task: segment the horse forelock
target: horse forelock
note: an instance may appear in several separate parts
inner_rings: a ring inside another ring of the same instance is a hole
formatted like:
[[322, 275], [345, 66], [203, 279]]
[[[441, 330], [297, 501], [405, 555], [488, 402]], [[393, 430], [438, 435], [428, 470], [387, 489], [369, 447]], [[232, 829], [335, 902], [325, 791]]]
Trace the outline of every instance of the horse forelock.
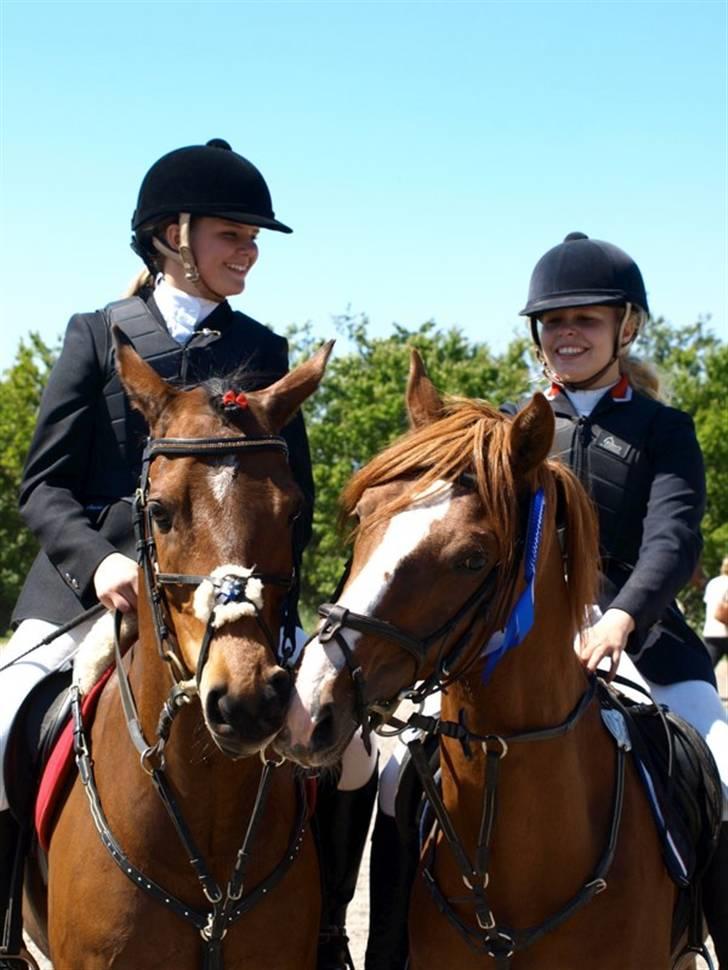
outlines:
[[[593, 508], [583, 488], [568, 468], [556, 460], [545, 461], [520, 482], [514, 479], [510, 445], [510, 417], [483, 401], [448, 396], [445, 400], [443, 416], [434, 422], [407, 432], [356, 473], [345, 488], [341, 497], [342, 520], [349, 520], [364, 492], [371, 488], [401, 479], [406, 484], [395, 497], [381, 504], [365, 523], [368, 529], [385, 522], [410, 505], [437, 481], [455, 482], [463, 475], [472, 475], [479, 497], [494, 526], [500, 564], [504, 576], [512, 576], [523, 527], [523, 498], [540, 487], [544, 488], [548, 512], [542, 549], [556, 540], [556, 510], [563, 507], [567, 541], [565, 561], [569, 626], [573, 634], [584, 624], [587, 606], [595, 601], [598, 564], [597, 526]], [[539, 560], [541, 566], [547, 559], [542, 554]], [[358, 527], [352, 531], [352, 539], [356, 538]], [[509, 592], [504, 585], [503, 596]]]

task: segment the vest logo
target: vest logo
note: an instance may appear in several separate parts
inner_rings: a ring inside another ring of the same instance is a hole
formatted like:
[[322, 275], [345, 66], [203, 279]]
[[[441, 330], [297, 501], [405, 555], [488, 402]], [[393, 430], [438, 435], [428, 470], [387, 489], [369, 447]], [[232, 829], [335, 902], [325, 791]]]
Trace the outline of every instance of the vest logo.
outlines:
[[597, 446], [621, 458], [625, 457], [629, 450], [629, 445], [611, 434], [606, 434], [597, 441]]

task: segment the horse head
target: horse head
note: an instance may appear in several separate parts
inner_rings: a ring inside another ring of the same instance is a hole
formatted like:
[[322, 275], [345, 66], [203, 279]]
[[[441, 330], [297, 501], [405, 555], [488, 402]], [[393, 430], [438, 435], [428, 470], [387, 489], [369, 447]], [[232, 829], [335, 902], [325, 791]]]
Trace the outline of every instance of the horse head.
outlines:
[[282, 726], [291, 690], [291, 677], [278, 655], [280, 625], [285, 601], [296, 580], [293, 529], [304, 499], [289, 466], [286, 443], [279, 432], [320, 383], [333, 342], [326, 344], [311, 358], [263, 390], [243, 391], [213, 380], [191, 389], [179, 389], [162, 379], [116, 331], [117, 370], [133, 406], [143, 414], [150, 432], [135, 507], [137, 542], [142, 554], [140, 601], [140, 640], [155, 642], [178, 680], [199, 696], [204, 721], [215, 744], [230, 757], [243, 757], [264, 749]]
[[[554, 418], [546, 399], [538, 393], [513, 419], [481, 401], [454, 398], [443, 400], [427, 376], [419, 355], [413, 350], [406, 398], [411, 430], [355, 474], [341, 497], [344, 513], [354, 519], [353, 553], [347, 578], [336, 602], [320, 608], [323, 619], [317, 635], [305, 647], [284, 729], [275, 742], [280, 751], [308, 766], [332, 764], [340, 755], [357, 726], [375, 712], [389, 712], [402, 691], [421, 680], [437, 689], [478, 663], [483, 645], [504, 626], [518, 589], [523, 537], [533, 491], [545, 489], [548, 504], [554, 509], [557, 486], [577, 490], [566, 469], [546, 460], [554, 434]], [[578, 626], [587, 589], [578, 589], [571, 609], [573, 626]], [[591, 515], [584, 497], [579, 508], [585, 517]], [[549, 543], [555, 530], [550, 522]]]

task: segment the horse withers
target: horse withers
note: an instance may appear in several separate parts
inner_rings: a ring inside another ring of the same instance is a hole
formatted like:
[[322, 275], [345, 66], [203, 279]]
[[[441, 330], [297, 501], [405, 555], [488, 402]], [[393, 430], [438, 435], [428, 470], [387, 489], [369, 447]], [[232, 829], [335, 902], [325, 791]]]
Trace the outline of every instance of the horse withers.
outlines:
[[[39, 861], [31, 863], [26, 889], [27, 930], [60, 970], [134, 970], [271, 967], [286, 970], [315, 967], [320, 904], [317, 854], [309, 831], [305, 793], [293, 767], [274, 759], [269, 745], [283, 723], [291, 686], [290, 673], [277, 651], [284, 601], [296, 579], [292, 532], [303, 498], [292, 476], [280, 430], [321, 381], [331, 344], [266, 389], [246, 392], [209, 383], [189, 390], [174, 389], [117, 336], [117, 369], [131, 401], [145, 416], [150, 434], [133, 510], [140, 554], [139, 637], [102, 692], [92, 727], [75, 745], [81, 774], [74, 777], [56, 818], [47, 858], [47, 887]], [[76, 697], [77, 735], [83, 723]]]
[[357, 472], [343, 494], [344, 511], [356, 519], [351, 569], [336, 603], [324, 605], [319, 633], [305, 648], [279, 749], [305, 765], [320, 767], [335, 762], [357, 725], [373, 714], [388, 719], [403, 692], [416, 701], [442, 690], [441, 718], [414, 715], [409, 722], [440, 740], [440, 781], [432, 778], [419, 740], [410, 747], [431, 806], [425, 829], [428, 833], [410, 903], [409, 932], [411, 970], [442, 967], [576, 970], [585, 966], [606, 970], [671, 967], [673, 910], [678, 892], [666, 869], [648, 804], [631, 758], [623, 717], [617, 712], [603, 717], [595, 680], [587, 678], [572, 645], [596, 594], [598, 556], [595, 516], [586, 494], [566, 467], [548, 458], [555, 424], [548, 403], [538, 394], [513, 420], [478, 400], [441, 399], [414, 352], [406, 400], [413, 429]]

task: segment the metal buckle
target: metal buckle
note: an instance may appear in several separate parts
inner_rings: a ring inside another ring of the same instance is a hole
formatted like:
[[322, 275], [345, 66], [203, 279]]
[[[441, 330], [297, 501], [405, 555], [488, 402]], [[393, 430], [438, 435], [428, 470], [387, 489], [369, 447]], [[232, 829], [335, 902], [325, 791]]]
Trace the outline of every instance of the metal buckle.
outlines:
[[[140, 754], [140, 763], [143, 770], [150, 776], [157, 770], [163, 771], [166, 763], [163, 751], [164, 744], [161, 740], [156, 744], [148, 747]], [[158, 760], [157, 766], [153, 765], [151, 761], [152, 757], [156, 757]]]
[[[490, 957], [497, 958], [503, 958], [508, 959], [513, 956], [515, 949], [515, 942], [513, 938], [507, 934], [499, 931], [495, 940], [489, 940], [487, 952]], [[505, 949], [500, 946], [497, 941], [502, 941]]]
[[607, 883], [606, 880], [600, 877], [593, 880], [587, 883], [585, 888], [590, 889], [594, 886], [594, 895], [597, 895], [604, 891], [607, 887]]
[[490, 742], [497, 741], [501, 747], [501, 750], [498, 756], [502, 760], [508, 753], [509, 748], [507, 742], [501, 737], [497, 735], [488, 735], [485, 740], [480, 743], [483, 751], [487, 756], [490, 752], [488, 746]]

